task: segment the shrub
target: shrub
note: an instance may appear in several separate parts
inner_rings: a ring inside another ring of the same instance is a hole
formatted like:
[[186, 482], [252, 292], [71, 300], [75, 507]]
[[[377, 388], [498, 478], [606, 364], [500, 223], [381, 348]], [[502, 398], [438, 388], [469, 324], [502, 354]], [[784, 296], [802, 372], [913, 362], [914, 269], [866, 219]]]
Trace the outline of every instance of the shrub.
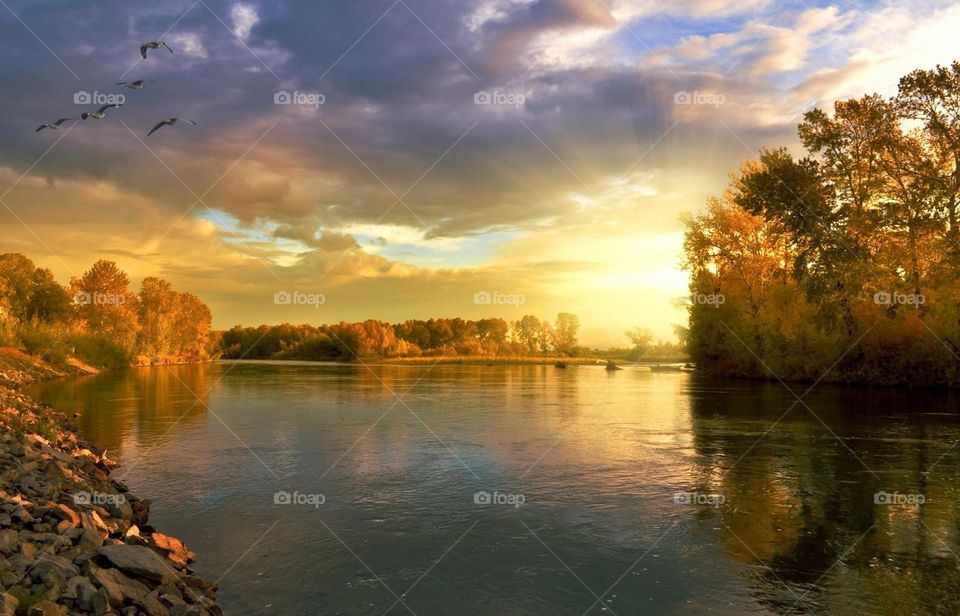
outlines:
[[54, 365], [64, 366], [69, 355], [70, 347], [69, 342], [66, 338], [64, 329], [59, 326], [33, 321], [21, 325], [16, 328], [16, 337], [20, 344], [28, 354], [36, 356]]
[[129, 352], [106, 335], [100, 334], [72, 334], [69, 338], [72, 354], [79, 359], [93, 366], [105, 368], [120, 368], [130, 364], [131, 357]]

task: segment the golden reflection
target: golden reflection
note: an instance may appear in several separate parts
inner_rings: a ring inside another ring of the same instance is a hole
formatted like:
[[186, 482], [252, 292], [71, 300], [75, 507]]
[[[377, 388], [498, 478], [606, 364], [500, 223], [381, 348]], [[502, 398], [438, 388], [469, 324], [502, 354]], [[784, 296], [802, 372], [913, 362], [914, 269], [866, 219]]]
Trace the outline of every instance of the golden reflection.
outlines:
[[[78, 424], [81, 436], [88, 438], [93, 434], [97, 445], [112, 452], [122, 454], [126, 447], [153, 441], [163, 436], [175, 422], [188, 422], [204, 414], [210, 402], [210, 384], [217, 381], [218, 367], [203, 365], [169, 366], [161, 369], [138, 368], [37, 385], [43, 401], [63, 411], [79, 413]], [[100, 406], [109, 404], [110, 412], [100, 412]]]

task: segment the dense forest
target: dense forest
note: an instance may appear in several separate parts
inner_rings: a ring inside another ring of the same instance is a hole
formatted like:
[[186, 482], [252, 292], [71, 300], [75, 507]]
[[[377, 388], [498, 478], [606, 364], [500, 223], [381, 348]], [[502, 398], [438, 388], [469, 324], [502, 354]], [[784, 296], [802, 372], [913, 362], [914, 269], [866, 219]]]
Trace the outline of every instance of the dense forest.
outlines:
[[579, 346], [577, 338], [580, 322], [576, 315], [560, 312], [552, 324], [529, 314], [512, 323], [500, 318], [482, 319], [475, 321], [458, 318], [441, 318], [425, 320], [410, 320], [396, 324], [372, 320], [356, 323], [341, 323], [315, 326], [310, 324], [249, 327], [236, 326], [222, 334], [223, 357], [228, 358], [263, 359], [348, 360], [365, 357], [397, 358], [401, 357], [512, 356], [581, 356], [588, 350]]
[[687, 349], [699, 367], [715, 373], [789, 379], [882, 383], [957, 385], [960, 379], [960, 76], [960, 64], [913, 72], [901, 79], [896, 97], [873, 95], [835, 103], [832, 115], [818, 108], [805, 114], [798, 130], [805, 154], [797, 159], [784, 148], [762, 150], [759, 160], [744, 162], [723, 196], [709, 201], [705, 213], [686, 219], [685, 265], [691, 274], [690, 326], [686, 337]]
[[528, 314], [513, 323], [500, 318], [469, 320], [458, 318], [437, 318], [426, 320], [409, 320], [395, 324], [372, 320], [362, 322], [319, 325], [302, 324], [262, 325], [258, 327], [235, 327], [221, 334], [222, 356], [229, 359], [278, 359], [350, 361], [360, 358], [516, 358], [579, 357], [675, 361], [686, 358], [680, 345], [667, 342], [654, 343], [648, 330], [637, 328], [625, 333], [632, 346], [599, 351], [578, 345], [579, 318], [571, 313], [559, 313], [553, 323]]
[[194, 295], [175, 291], [167, 281], [151, 277], [143, 279], [139, 295], [130, 290], [128, 276], [111, 261], [101, 260], [65, 287], [58, 283], [50, 270], [38, 267], [21, 253], [0, 254], [0, 344], [18, 346], [51, 362], [62, 364], [73, 358], [98, 367], [117, 367], [126, 365], [197, 361], [208, 359], [217, 343], [211, 329], [211, 313], [204, 303]]
[[352, 361], [361, 358], [415, 358], [472, 357], [495, 358], [596, 357], [632, 360], [679, 360], [685, 357], [683, 349], [674, 343], [654, 342], [649, 332], [638, 327], [624, 334], [631, 346], [597, 351], [578, 345], [579, 320], [575, 314], [559, 313], [553, 323], [528, 314], [513, 323], [499, 318], [472, 320], [445, 318], [406, 321], [395, 324], [372, 320], [357, 323], [239, 326], [223, 332], [212, 331], [210, 309], [195, 295], [175, 291], [167, 281], [153, 277], [144, 278], [138, 295], [131, 290], [128, 276], [111, 261], [101, 260], [66, 286], [57, 282], [49, 269], [39, 268], [21, 253], [0, 254], [0, 346], [14, 346], [59, 365], [76, 359], [96, 367], [114, 367], [202, 361], [220, 356], [229, 359], [272, 359]]

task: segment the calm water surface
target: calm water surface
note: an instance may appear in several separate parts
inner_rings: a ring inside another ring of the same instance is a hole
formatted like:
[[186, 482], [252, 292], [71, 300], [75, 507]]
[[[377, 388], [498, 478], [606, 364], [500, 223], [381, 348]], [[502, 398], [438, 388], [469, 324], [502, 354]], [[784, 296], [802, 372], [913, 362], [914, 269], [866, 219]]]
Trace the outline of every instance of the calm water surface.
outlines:
[[[592, 614], [960, 614], [960, 445], [960, 415], [955, 394], [817, 387], [800, 402], [783, 386], [629, 369], [611, 374], [598, 367], [482, 366], [369, 366], [241, 362], [133, 370], [40, 385], [34, 393], [60, 409], [79, 411], [82, 436], [108, 449], [123, 465], [116, 473], [136, 494], [153, 499], [153, 523], [199, 552], [198, 573], [220, 581], [222, 603], [230, 615], [407, 614], [587, 615]], [[879, 491], [926, 499], [924, 505], [874, 504]], [[325, 499], [322, 505], [276, 503], [276, 492], [299, 493], [301, 501]], [[505, 503], [476, 504], [479, 491]]]

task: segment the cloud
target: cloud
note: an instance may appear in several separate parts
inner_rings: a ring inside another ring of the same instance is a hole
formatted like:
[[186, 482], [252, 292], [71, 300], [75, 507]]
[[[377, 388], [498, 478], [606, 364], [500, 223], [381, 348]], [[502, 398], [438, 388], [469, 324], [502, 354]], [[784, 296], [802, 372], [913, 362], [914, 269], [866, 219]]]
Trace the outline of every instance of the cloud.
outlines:
[[231, 9], [230, 15], [233, 26], [233, 32], [240, 39], [245, 40], [249, 38], [253, 28], [259, 21], [259, 17], [255, 8], [248, 4], [237, 3]]
[[[4, 199], [37, 237], [1, 208], [2, 250], [27, 250], [64, 275], [100, 254], [114, 256], [135, 274], [174, 276], [178, 285], [206, 293], [226, 317], [250, 322], [284, 317], [258, 301], [279, 284], [328, 285], [357, 296], [357, 305], [330, 316], [377, 314], [451, 314], [470, 310], [449, 297], [470, 297], [480, 284], [526, 289], [545, 313], [573, 303], [602, 322], [598, 308], [573, 295], [577, 286], [617, 283], [634, 302], [671, 271], [663, 238], [677, 238], [679, 213], [700, 208], [706, 196], [722, 191], [728, 172], [760, 146], [795, 143], [795, 122], [807, 106], [876, 90], [890, 94], [898, 76], [914, 68], [952, 60], [960, 13], [956, 2], [846, 3], [812, 8], [783, 6], [765, 1], [543, 0], [418, 0], [331, 4], [306, 0], [266, 3], [207, 0], [212, 13], [188, 0], [146, 5], [107, 0], [94, 12], [65, 0], [11, 6], [56, 56], [8, 14], [0, 22], [7, 52], [0, 62], [5, 112], [0, 117], [0, 195], [23, 173], [27, 174]], [[33, 133], [37, 124], [84, 111], [72, 102], [78, 90], [106, 92], [123, 73], [150, 81], [103, 121], [81, 123], [68, 130]], [[523, 105], [475, 105], [474, 94], [482, 90], [524, 95]], [[172, 28], [165, 37], [177, 53], [138, 58], [138, 45]], [[323, 105], [274, 104], [279, 90], [324, 95]], [[680, 91], [724, 96], [721, 105], [677, 105], [673, 96]], [[201, 123], [144, 136], [159, 117], [191, 117]], [[610, 288], [599, 285], [594, 299], [618, 314], [631, 312]], [[672, 316], [647, 297], [653, 327], [668, 332]], [[398, 295], [393, 302], [374, 301], [376, 284]]]
[[208, 57], [208, 53], [200, 35], [195, 32], [177, 32], [169, 35], [171, 48], [179, 52], [196, 58], [200, 58], [204, 59]]

